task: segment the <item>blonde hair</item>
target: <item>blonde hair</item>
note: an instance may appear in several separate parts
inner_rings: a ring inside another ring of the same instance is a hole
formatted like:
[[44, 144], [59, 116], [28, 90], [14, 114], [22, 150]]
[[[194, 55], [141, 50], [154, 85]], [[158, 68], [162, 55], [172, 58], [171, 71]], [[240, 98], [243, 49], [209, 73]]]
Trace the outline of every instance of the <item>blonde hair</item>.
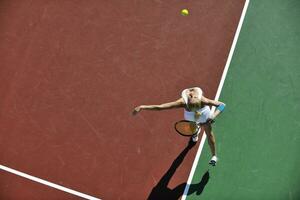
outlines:
[[[193, 88], [184, 89], [181, 94], [182, 98], [183, 98], [184, 102], [188, 108], [192, 110], [199, 109], [201, 106], [201, 100], [203, 92], [201, 88], [197, 87], [193, 87]], [[189, 92], [190, 90], [194, 90], [196, 94], [197, 98], [190, 98], [189, 96]]]

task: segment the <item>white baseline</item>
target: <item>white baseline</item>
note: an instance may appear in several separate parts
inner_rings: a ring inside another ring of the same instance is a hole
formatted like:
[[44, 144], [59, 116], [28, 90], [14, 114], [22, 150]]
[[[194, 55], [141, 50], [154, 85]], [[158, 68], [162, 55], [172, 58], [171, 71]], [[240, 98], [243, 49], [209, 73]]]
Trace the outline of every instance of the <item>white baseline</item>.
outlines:
[[92, 200], [102, 200], [100, 199], [86, 194], [67, 188], [60, 185], [56, 184], [50, 182], [33, 176], [27, 174], [5, 166], [1, 165], [0, 164], [0, 169], [13, 174], [20, 176], [33, 181], [36, 182], [40, 183], [53, 188], [72, 194], [85, 199]]

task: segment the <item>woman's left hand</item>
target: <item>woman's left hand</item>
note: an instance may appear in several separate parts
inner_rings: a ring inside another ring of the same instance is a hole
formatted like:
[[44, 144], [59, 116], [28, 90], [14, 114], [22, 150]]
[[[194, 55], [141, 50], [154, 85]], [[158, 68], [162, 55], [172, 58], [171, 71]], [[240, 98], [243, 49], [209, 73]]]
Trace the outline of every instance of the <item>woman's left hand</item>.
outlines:
[[208, 118], [207, 122], [205, 123], [211, 124], [215, 122], [215, 119], [213, 118]]

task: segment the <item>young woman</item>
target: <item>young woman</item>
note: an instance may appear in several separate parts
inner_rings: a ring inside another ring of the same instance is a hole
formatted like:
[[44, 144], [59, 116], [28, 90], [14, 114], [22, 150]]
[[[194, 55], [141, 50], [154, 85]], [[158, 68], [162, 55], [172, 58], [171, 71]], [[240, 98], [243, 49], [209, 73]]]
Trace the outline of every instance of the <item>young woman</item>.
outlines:
[[[167, 109], [180, 108], [184, 108], [184, 116], [185, 120], [193, 121], [199, 123], [200, 127], [204, 129], [208, 139], [208, 143], [211, 151], [212, 157], [209, 164], [215, 166], [217, 161], [216, 150], [216, 143], [214, 133], [213, 133], [211, 124], [214, 120], [225, 108], [225, 104], [222, 102], [209, 99], [203, 96], [202, 90], [198, 87], [194, 87], [183, 90], [181, 94], [181, 98], [175, 101], [158, 105], [140, 105], [134, 109], [133, 114], [135, 115], [143, 110], [156, 110], [158, 111]], [[195, 142], [199, 141], [198, 140], [198, 136], [201, 129], [200, 129], [197, 134], [193, 135], [191, 139]], [[216, 106], [216, 110], [212, 114], [210, 106]]]

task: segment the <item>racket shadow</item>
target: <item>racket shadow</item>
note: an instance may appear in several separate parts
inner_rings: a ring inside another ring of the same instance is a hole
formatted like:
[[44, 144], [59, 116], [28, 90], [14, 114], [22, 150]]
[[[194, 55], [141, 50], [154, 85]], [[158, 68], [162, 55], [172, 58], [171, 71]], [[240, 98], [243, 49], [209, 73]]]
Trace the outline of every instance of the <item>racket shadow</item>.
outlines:
[[[173, 162], [169, 169], [167, 171], [152, 190], [147, 199], [148, 200], [168, 199], [169, 200], [178, 200], [182, 195], [186, 186], [186, 183], [179, 184], [179, 185], [172, 189], [168, 187], [168, 185], [171, 179], [175, 173], [177, 169], [182, 163], [185, 157], [190, 150], [191, 149], [195, 146], [195, 143], [190, 140], [188, 144]], [[194, 185], [193, 188], [191, 189], [194, 189]]]

